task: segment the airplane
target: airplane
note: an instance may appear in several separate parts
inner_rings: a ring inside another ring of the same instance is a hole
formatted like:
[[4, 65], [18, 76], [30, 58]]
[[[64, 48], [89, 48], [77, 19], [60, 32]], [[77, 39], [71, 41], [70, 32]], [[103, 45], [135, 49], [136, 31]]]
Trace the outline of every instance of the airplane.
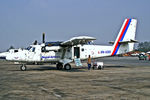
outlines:
[[26, 49], [11, 49], [7, 52], [0, 53], [0, 58], [4, 59], [8, 61], [20, 62], [21, 64], [20, 68], [23, 72], [24, 71], [28, 68], [26, 68], [27, 63], [32, 63], [36, 64], [41, 63], [56, 63], [56, 68], [60, 70], [61, 69], [69, 70], [72, 68], [71, 67], [70, 63], [75, 61], [76, 59], [83, 60], [87, 59], [90, 54], [91, 58], [98, 58], [103, 57], [114, 56], [119, 54], [123, 54], [128, 52], [133, 51], [134, 47], [134, 43], [138, 42], [135, 39], [137, 20], [135, 19], [125, 19], [117, 37], [115, 41], [113, 42], [114, 41], [109, 42], [114, 45], [110, 46], [98, 45], [91, 44], [89, 43], [97, 39], [96, 38], [88, 36], [82, 36], [74, 37], [66, 41], [62, 42], [45, 42], [45, 32], [43, 35], [43, 43], [39, 44], [36, 42], [32, 45], [31, 45]]

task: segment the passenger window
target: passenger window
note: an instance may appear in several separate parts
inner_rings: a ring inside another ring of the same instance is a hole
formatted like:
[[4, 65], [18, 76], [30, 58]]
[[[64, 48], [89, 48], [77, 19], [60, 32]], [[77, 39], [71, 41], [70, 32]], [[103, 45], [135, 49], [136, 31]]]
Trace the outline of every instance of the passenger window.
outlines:
[[82, 51], [84, 51], [84, 48], [82, 48]]

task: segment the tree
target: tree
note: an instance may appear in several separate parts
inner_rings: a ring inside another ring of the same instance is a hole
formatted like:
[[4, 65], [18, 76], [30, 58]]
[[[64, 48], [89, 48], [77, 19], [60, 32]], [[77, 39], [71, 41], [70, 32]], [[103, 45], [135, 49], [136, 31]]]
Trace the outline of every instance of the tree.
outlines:
[[142, 42], [138, 44], [138, 50], [142, 52], [146, 52], [150, 51], [150, 42], [145, 41], [147, 42]]

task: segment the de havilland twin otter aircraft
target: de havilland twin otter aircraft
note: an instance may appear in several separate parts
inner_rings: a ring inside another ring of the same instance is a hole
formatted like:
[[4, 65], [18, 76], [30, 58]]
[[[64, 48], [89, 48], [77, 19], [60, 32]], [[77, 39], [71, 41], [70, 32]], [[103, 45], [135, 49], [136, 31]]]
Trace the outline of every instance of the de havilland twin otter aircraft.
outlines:
[[[94, 40], [96, 40], [96, 38], [87, 36], [84, 36], [74, 37], [69, 40], [62, 42], [45, 42], [45, 39], [43, 39], [43, 43], [39, 44], [35, 43], [35, 44], [29, 46], [29, 48], [25, 49], [11, 49], [7, 52], [0, 53], [0, 58], [5, 59], [8, 61], [10, 61], [19, 62], [21, 65], [20, 69], [23, 71], [26, 70], [26, 64], [28, 63], [32, 63], [36, 64], [41, 63], [56, 63], [56, 65], [57, 69], [61, 69], [63, 68], [66, 70], [71, 70], [71, 65], [69, 64], [77, 59], [84, 60], [91, 56], [91, 58], [98, 58], [103, 57], [112, 56], [120, 54], [123, 54], [128, 52], [133, 51], [135, 41], [136, 42], [137, 42], [135, 39], [137, 20], [135, 19], [125, 19], [125, 20], [115, 41], [113, 42], [114, 41], [110, 42], [114, 45], [110, 46], [106, 46], [90, 44], [88, 43]], [[43, 37], [45, 37], [45, 34], [43, 34]]]

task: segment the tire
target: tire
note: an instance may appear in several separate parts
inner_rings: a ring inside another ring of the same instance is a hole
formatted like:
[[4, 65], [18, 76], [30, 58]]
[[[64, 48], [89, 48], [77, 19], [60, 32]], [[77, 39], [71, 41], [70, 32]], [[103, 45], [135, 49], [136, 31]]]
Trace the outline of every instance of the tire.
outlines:
[[60, 70], [63, 68], [63, 64], [62, 63], [58, 63], [56, 66], [57, 69]]
[[26, 65], [21, 65], [20, 68], [21, 71], [26, 71], [27, 67], [26, 69]]
[[98, 69], [102, 70], [102, 68], [99, 64]]
[[69, 64], [65, 64], [64, 69], [67, 70], [71, 70], [71, 65]]

